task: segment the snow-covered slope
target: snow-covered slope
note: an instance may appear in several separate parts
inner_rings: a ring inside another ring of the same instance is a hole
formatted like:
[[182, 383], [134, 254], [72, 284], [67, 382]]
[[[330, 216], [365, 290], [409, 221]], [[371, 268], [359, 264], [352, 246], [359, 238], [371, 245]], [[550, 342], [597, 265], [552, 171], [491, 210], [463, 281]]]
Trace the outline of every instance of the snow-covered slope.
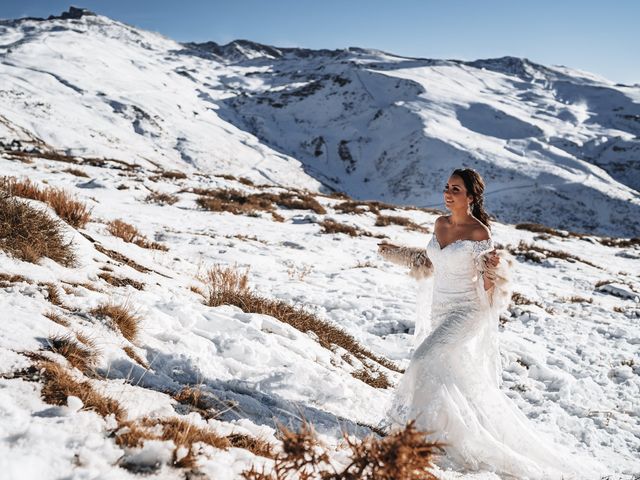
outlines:
[[[250, 267], [250, 285], [262, 295], [300, 305], [354, 336], [362, 346], [405, 367], [411, 355], [417, 284], [402, 269], [385, 263], [376, 254], [378, 235], [406, 245], [425, 245], [428, 236], [396, 225], [375, 226], [377, 215], [365, 204], [360, 214], [345, 214], [335, 208], [343, 200], [315, 196], [328, 213], [278, 208], [283, 221], [275, 221], [269, 212], [251, 216], [205, 211], [196, 206], [194, 188], [232, 188], [246, 192], [278, 192], [274, 188], [249, 186], [234, 180], [190, 174], [184, 179], [150, 177], [143, 171], [123, 170], [82, 162], [73, 167], [83, 171], [90, 179], [67, 172], [68, 163], [35, 158], [28, 164], [4, 155], [0, 159], [0, 173], [66, 189], [92, 208], [90, 224], [78, 231], [66, 226], [68, 236], [78, 253], [79, 265], [68, 269], [46, 259], [34, 265], [0, 253], [0, 467], [8, 479], [49, 478], [134, 478], [132, 471], [151, 473], [152, 478], [183, 478], [185, 471], [171, 466], [172, 442], [148, 441], [138, 449], [115, 444], [124, 428], [111, 417], [102, 417], [72, 398], [68, 407], [51, 407], [42, 402], [37, 373], [29, 373], [34, 351], [65, 366], [64, 357], [46, 352], [51, 336], [82, 334], [92, 340], [99, 357], [91, 382], [97, 391], [117, 398], [130, 419], [182, 416], [192, 423], [226, 434], [231, 432], [257, 435], [277, 444], [273, 431], [275, 419], [295, 426], [302, 415], [314, 424], [339, 460], [344, 451], [339, 438], [341, 428], [361, 437], [382, 419], [392, 388], [375, 388], [357, 378], [364, 364], [340, 347], [325, 348], [311, 335], [267, 315], [244, 313], [235, 306], [207, 307], [197, 290], [206, 288], [199, 280], [211, 265]], [[547, 435], [575, 450], [595, 457], [609, 467], [613, 479], [628, 479], [639, 472], [640, 426], [639, 294], [640, 246], [607, 247], [594, 237], [577, 238], [533, 233], [496, 223], [493, 237], [505, 247], [522, 253], [513, 265], [516, 299], [501, 321], [500, 335], [504, 390]], [[199, 451], [194, 469], [216, 479], [236, 478], [253, 463], [266, 462], [239, 447], [225, 451], [208, 447]], [[130, 342], [91, 310], [104, 302], [128, 305], [141, 319], [139, 336]], [[150, 238], [165, 245], [169, 251], [147, 250], [110, 235], [106, 223], [116, 219], [124, 219]], [[179, 402], [175, 396], [186, 387], [199, 389], [220, 414], [210, 420]], [[376, 236], [352, 236], [323, 233], [319, 223], [330, 218]], [[429, 229], [437, 214], [419, 210], [383, 210], [381, 214], [403, 216]], [[162, 206], [146, 200], [150, 192], [176, 195], [177, 203]], [[496, 479], [492, 474], [460, 476], [446, 471], [441, 478]], [[369, 361], [395, 385], [400, 374]], [[66, 326], [50, 320], [51, 312], [63, 316]], [[540, 255], [540, 249], [561, 253]], [[49, 293], [52, 284], [60, 299]]]
[[[70, 398], [67, 405], [53, 407], [42, 400], [43, 373], [31, 369], [41, 357], [69, 366], [61, 355], [51, 352], [50, 337], [82, 335], [94, 343], [98, 362], [89, 375], [70, 369], [98, 392], [118, 399], [130, 422], [144, 418], [181, 418], [225, 435], [234, 432], [261, 437], [277, 445], [275, 420], [296, 426], [302, 416], [316, 425], [337, 463], [345, 457], [341, 428], [360, 438], [381, 420], [392, 390], [363, 382], [363, 372], [383, 374], [393, 386], [401, 374], [374, 361], [362, 361], [338, 346], [325, 347], [311, 331], [300, 331], [274, 317], [244, 312], [233, 306], [208, 307], [202, 300], [202, 276], [212, 265], [250, 267], [250, 286], [265, 297], [300, 305], [347, 332], [376, 355], [406, 367], [411, 354], [417, 285], [402, 269], [382, 262], [376, 252], [380, 235], [395, 243], [424, 246], [429, 236], [397, 225], [379, 226], [378, 213], [405, 217], [429, 230], [438, 212], [413, 208], [392, 210], [372, 204], [360, 204], [361, 213], [347, 214], [336, 208], [343, 200], [318, 193], [334, 187], [357, 196], [438, 206], [440, 187], [453, 165], [475, 165], [487, 178], [489, 206], [504, 222], [493, 225], [494, 240], [518, 254], [513, 269], [516, 294], [500, 325], [503, 389], [535, 423], [555, 440], [605, 463], [614, 479], [630, 480], [640, 473], [640, 326], [640, 245], [595, 237], [523, 231], [505, 222], [539, 221], [564, 228], [630, 235], [638, 233], [638, 87], [617, 86], [588, 74], [558, 67], [547, 68], [519, 59], [486, 60], [469, 63], [401, 58], [378, 51], [278, 49], [240, 40], [225, 46], [181, 44], [100, 16], [78, 14], [64, 19], [4, 21], [0, 23], [0, 175], [31, 179], [39, 185], [64, 188], [91, 208], [91, 221], [82, 229], [64, 228], [78, 255], [78, 265], [68, 268], [46, 259], [30, 264], [0, 251], [0, 473], [1, 478], [138, 478], [140, 471], [150, 478], [236, 478], [253, 463], [270, 463], [241, 448], [222, 450], [200, 444], [193, 470], [172, 467], [173, 442], [148, 439], [140, 448], [117, 444], [128, 426]], [[302, 193], [292, 187], [309, 189], [326, 212], [285, 208], [242, 215], [201, 210], [196, 189], [231, 188], [247, 193]], [[129, 307], [141, 319], [139, 336], [131, 342], [91, 309], [105, 302]], [[107, 223], [123, 218], [168, 251], [143, 249], [109, 234]], [[218, 413], [213, 417], [176, 397], [186, 388], [196, 388]], [[372, 235], [323, 234], [321, 222], [332, 219]], [[495, 474], [465, 475], [445, 471], [441, 478], [496, 479]], [[174, 204], [157, 204], [149, 196], [163, 193], [176, 196]], [[52, 321], [51, 312], [63, 317], [67, 325]], [[30, 199], [29, 204], [55, 212]]]
[[0, 22], [1, 141], [36, 138], [68, 153], [111, 157], [148, 167], [152, 165], [210, 172], [232, 171], [257, 180], [319, 189], [334, 188], [356, 197], [427, 206], [440, 205], [440, 191], [452, 167], [476, 167], [488, 181], [488, 208], [504, 222], [534, 221], [576, 230], [628, 236], [638, 235], [640, 210], [640, 87], [615, 84], [593, 75], [563, 67], [546, 67], [514, 57], [467, 62], [403, 58], [371, 49], [317, 50], [272, 47], [241, 40], [227, 44], [180, 44], [157, 34], [137, 29], [102, 16], [76, 14], [74, 18], [12, 20]]

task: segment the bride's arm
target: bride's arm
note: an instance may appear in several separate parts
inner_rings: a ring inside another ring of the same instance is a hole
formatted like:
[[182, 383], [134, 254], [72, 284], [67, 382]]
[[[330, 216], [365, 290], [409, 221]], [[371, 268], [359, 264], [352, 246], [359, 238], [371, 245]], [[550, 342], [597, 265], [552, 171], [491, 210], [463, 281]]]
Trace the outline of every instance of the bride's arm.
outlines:
[[425, 249], [400, 246], [387, 243], [380, 243], [378, 246], [378, 252], [384, 259], [396, 264], [410, 268], [410, 275], [417, 279], [428, 277], [432, 274], [433, 269], [432, 264], [427, 254]]

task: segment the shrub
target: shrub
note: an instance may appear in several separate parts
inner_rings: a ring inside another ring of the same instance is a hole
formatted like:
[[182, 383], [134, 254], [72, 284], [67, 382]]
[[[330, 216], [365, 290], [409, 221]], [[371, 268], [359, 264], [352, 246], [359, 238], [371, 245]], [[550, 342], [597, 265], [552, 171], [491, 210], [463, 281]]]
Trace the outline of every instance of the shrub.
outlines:
[[443, 444], [426, 440], [427, 432], [417, 431], [412, 421], [403, 428], [381, 439], [372, 435], [360, 440], [355, 440], [344, 434], [345, 443], [350, 450], [346, 467], [338, 469], [331, 465], [328, 449], [318, 439], [313, 429], [308, 423], [304, 422], [299, 432], [294, 432], [281, 425], [279, 435], [282, 440], [282, 451], [276, 455], [274, 466], [272, 472], [259, 471], [254, 467], [241, 473], [246, 480], [291, 480], [295, 478], [305, 479], [344, 480], [438, 480], [430, 471], [434, 466], [434, 458], [443, 453]]
[[18, 180], [12, 177], [3, 177], [0, 183], [0, 189], [5, 191], [12, 195], [44, 202], [51, 206], [58, 216], [75, 228], [83, 228], [90, 219], [90, 214], [86, 204], [72, 198], [70, 194], [63, 190], [51, 187], [40, 188], [29, 179], [23, 180]]
[[75, 253], [70, 242], [66, 241], [63, 231], [63, 226], [59, 220], [51, 218], [46, 212], [11, 197], [4, 193], [0, 192], [0, 249], [5, 251], [22, 260], [34, 263], [45, 257], [49, 258], [65, 266], [73, 266], [76, 261]]
[[104, 303], [91, 310], [91, 314], [101, 317], [108, 317], [112, 321], [114, 325], [126, 339], [133, 343], [138, 335], [140, 321], [139, 317], [132, 312], [130, 307], [127, 303], [120, 305], [109, 303]]
[[377, 370], [369, 371], [366, 367], [358, 370], [351, 373], [353, 377], [366, 383], [375, 388], [379, 388], [384, 389], [389, 388], [391, 384], [388, 379], [388, 378], [384, 372], [376, 371]]
[[366, 233], [350, 225], [345, 224], [329, 219], [325, 219], [319, 224], [322, 228], [322, 233], [329, 234], [335, 234], [340, 233], [348, 235], [354, 237], [362, 235]]

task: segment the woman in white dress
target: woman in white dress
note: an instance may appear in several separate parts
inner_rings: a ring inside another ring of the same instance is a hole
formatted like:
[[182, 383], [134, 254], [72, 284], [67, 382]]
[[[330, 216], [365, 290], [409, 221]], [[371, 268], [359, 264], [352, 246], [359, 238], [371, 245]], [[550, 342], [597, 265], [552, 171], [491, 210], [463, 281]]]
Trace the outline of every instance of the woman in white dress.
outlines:
[[504, 269], [506, 260], [501, 261], [494, 248], [490, 233], [488, 217], [483, 207], [484, 184], [479, 174], [472, 169], [457, 169], [451, 175], [444, 190], [444, 201], [451, 215], [438, 217], [432, 237], [425, 251], [382, 244], [380, 250], [385, 258], [410, 265], [417, 276], [428, 274], [433, 270], [433, 290], [429, 328], [416, 327], [418, 342], [410, 363], [397, 388], [385, 424], [391, 428], [403, 427], [408, 420], [415, 420], [416, 428], [433, 433], [428, 438], [446, 443], [442, 465], [465, 471], [484, 470], [519, 479], [574, 479], [600, 478], [601, 466], [585, 459], [579, 459], [536, 432], [532, 423], [500, 389], [501, 370], [498, 348], [498, 313], [508, 302], [510, 295], [505, 287]]

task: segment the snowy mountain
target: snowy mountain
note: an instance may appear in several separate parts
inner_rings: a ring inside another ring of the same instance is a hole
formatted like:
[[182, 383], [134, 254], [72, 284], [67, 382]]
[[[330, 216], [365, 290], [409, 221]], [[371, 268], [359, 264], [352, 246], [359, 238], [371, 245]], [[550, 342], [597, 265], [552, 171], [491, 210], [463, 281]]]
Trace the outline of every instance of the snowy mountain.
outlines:
[[477, 168], [488, 181], [488, 207], [502, 222], [537, 222], [574, 230], [626, 236], [639, 235], [640, 195], [640, 87], [615, 85], [605, 79], [569, 68], [540, 66], [525, 59], [507, 57], [469, 62], [404, 58], [378, 51], [353, 48], [342, 50], [317, 50], [272, 47], [244, 40], [228, 43], [179, 44], [160, 35], [135, 28], [99, 15], [87, 15], [78, 10], [64, 18], [8, 20], [0, 24], [2, 140], [40, 141], [65, 153], [116, 158], [151, 169], [154, 165], [213, 173], [230, 171], [260, 181], [322, 190], [337, 189], [359, 198], [425, 206], [441, 206], [440, 190], [452, 168], [463, 165]]
[[[327, 194], [333, 187], [366, 198], [437, 204], [437, 190], [454, 162], [476, 165], [488, 179], [490, 204], [504, 221], [493, 224], [494, 241], [513, 254], [513, 302], [500, 319], [501, 387], [544, 435], [608, 466], [611, 480], [633, 480], [640, 472], [640, 326], [640, 245], [637, 240], [584, 235], [539, 226], [511, 225], [505, 221], [539, 220], [569, 228], [633, 235], [638, 204], [636, 119], [638, 88], [614, 85], [585, 73], [513, 59], [461, 62], [402, 58], [368, 50], [320, 51], [268, 47], [245, 41], [187, 46], [97, 15], [72, 10], [66, 18], [7, 20], [0, 25], [0, 139], [0, 470], [3, 479], [106, 478], [240, 478], [251, 465], [273, 467], [272, 455], [258, 448], [265, 443], [281, 451], [276, 421], [298, 430], [302, 417], [313, 423], [335, 466], [349, 463], [342, 430], [357, 439], [372, 433], [412, 352], [417, 296], [429, 290], [429, 280], [417, 284], [402, 268], [385, 263], [377, 254], [378, 241], [424, 246], [438, 211]], [[222, 272], [247, 270], [250, 293], [239, 287], [241, 301], [212, 302]], [[435, 469], [442, 479], [497, 480], [495, 473], [467, 474]]]
[[244, 40], [228, 43], [180, 44], [155, 33], [143, 31], [98, 15], [84, 15], [77, 10], [70, 18], [8, 20], [0, 24], [3, 140], [39, 141], [68, 153], [121, 159], [148, 168], [158, 166], [213, 173], [231, 170], [255, 180], [327, 191], [337, 189], [354, 197], [425, 206], [441, 206], [440, 190], [452, 168], [462, 165], [477, 168], [488, 182], [487, 206], [502, 222], [540, 222], [558, 227], [610, 235], [634, 236], [639, 234], [640, 196], [640, 87], [617, 85], [594, 75], [563, 67], [547, 67], [522, 59], [509, 57], [469, 62], [405, 58], [378, 51], [353, 48], [342, 50], [316, 50], [272, 47]]

